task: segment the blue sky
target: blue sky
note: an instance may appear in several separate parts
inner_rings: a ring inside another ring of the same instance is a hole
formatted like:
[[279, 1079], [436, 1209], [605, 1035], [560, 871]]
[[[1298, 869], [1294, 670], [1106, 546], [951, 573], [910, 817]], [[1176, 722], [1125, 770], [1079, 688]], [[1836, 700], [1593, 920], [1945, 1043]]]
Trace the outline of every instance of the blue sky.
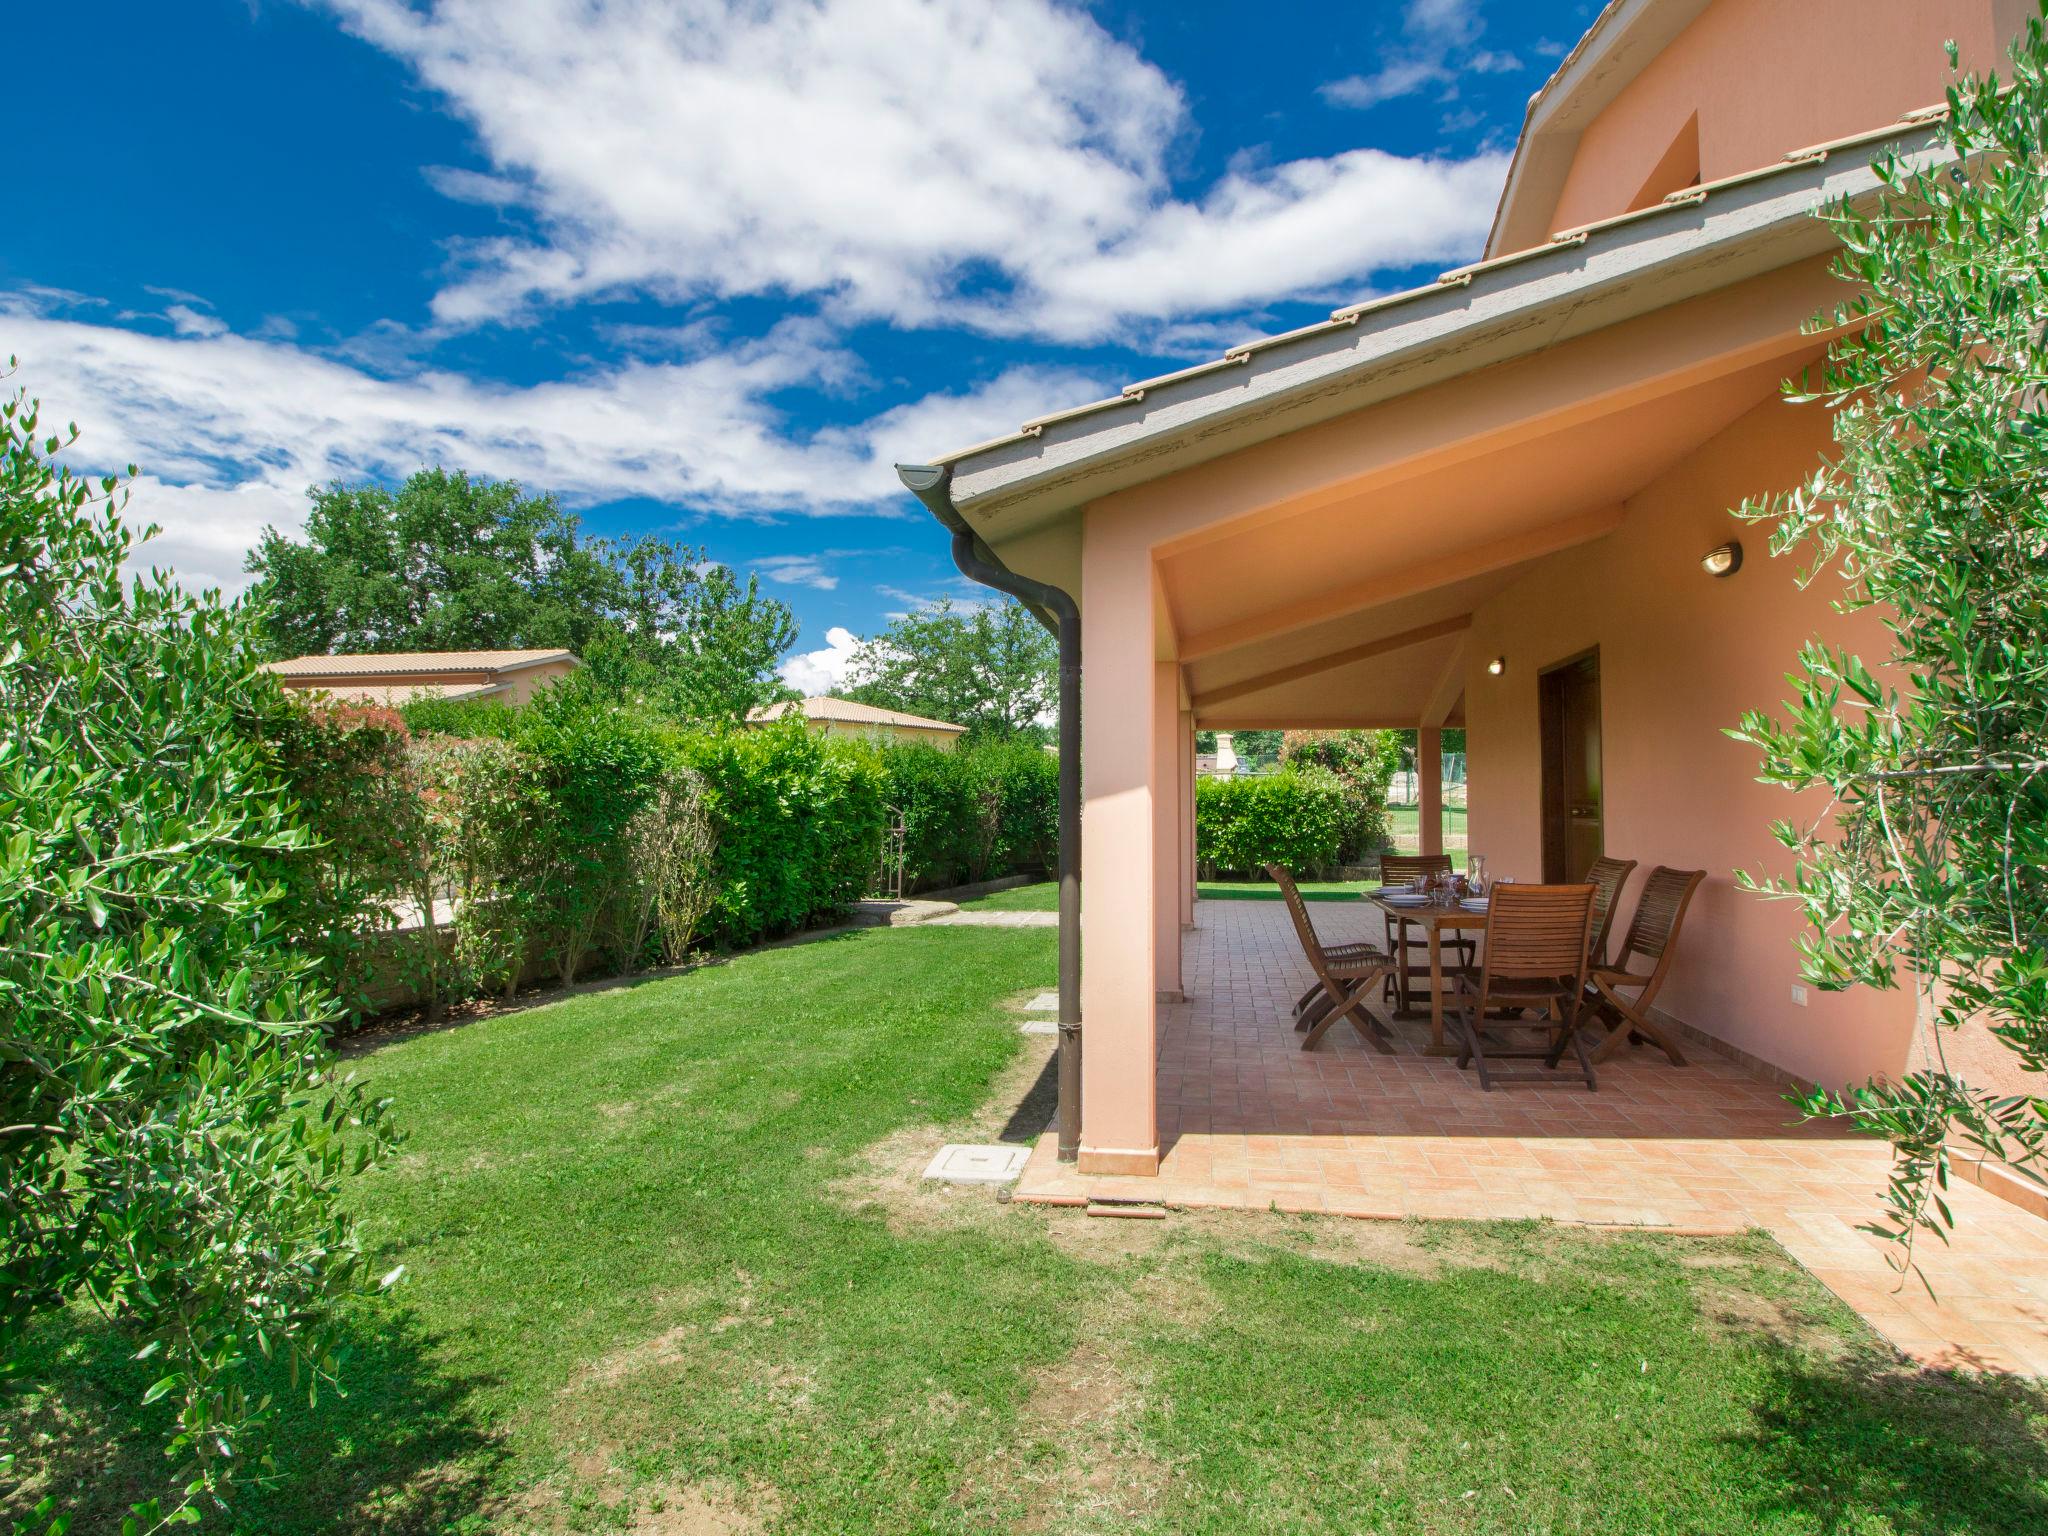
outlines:
[[763, 579], [804, 624], [788, 673], [805, 688], [828, 685], [849, 643], [915, 603], [962, 591], [937, 532], [889, 471], [1362, 297], [1410, 284], [1477, 254], [1526, 100], [1591, 18], [1590, 3], [1141, 0], [409, 0], [76, 0], [45, 68], [13, 72], [15, 116], [37, 125], [46, 213], [0, 231], [0, 355], [19, 355], [16, 382], [85, 431], [72, 460], [88, 468], [140, 465], [134, 510], [165, 527], [153, 556], [196, 584], [241, 585], [241, 556], [262, 526], [296, 527], [311, 483], [400, 476], [434, 461], [558, 492], [598, 532], [662, 531]]

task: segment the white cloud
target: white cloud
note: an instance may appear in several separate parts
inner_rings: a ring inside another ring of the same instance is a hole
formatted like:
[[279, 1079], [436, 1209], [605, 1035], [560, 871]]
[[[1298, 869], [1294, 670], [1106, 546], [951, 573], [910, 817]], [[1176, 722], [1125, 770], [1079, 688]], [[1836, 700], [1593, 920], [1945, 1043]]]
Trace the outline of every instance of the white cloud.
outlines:
[[294, 534], [303, 526], [306, 507], [302, 491], [255, 480], [224, 488], [198, 484], [168, 484], [153, 475], [140, 475], [132, 482], [125, 517], [133, 526], [158, 525], [163, 533], [140, 546], [131, 560], [135, 566], [173, 569], [188, 589], [215, 587], [231, 593], [243, 588], [249, 580], [243, 568], [244, 557], [267, 525]]
[[893, 464], [900, 462], [919, 462], [1013, 431], [1025, 421], [1064, 405], [1102, 397], [1109, 388], [1095, 376], [1075, 369], [1021, 366], [1009, 370], [974, 390], [956, 393], [936, 393], [891, 409], [851, 432], [823, 434], [828, 438], [864, 441], [879, 473], [886, 473], [894, 484]]
[[803, 586], [823, 591], [833, 591], [839, 586], [839, 577], [829, 573], [822, 560], [814, 556], [788, 555], [768, 557], [754, 562], [755, 568], [772, 583]]
[[[1122, 316], [1166, 320], [1188, 308], [1212, 313], [1257, 304], [1278, 294], [1327, 292], [1363, 270], [1408, 267], [1482, 245], [1507, 159], [1495, 152], [1456, 162], [1404, 157], [1362, 148], [1326, 159], [1291, 162], [1263, 172], [1239, 172], [1226, 177], [1200, 206], [1176, 204], [1115, 250], [1069, 264], [1044, 278], [1049, 301], [1068, 329], [1083, 334], [1110, 329]], [[1400, 218], [1365, 217], [1361, 210], [1399, 208]], [[1160, 273], [1176, 274], [1171, 288], [1160, 286]]]
[[[435, 463], [559, 493], [574, 504], [640, 497], [696, 511], [745, 516], [914, 510], [891, 468], [894, 459], [926, 456], [1009, 429], [1077, 383], [1073, 375], [1030, 370], [998, 376], [978, 391], [940, 395], [804, 438], [794, 433], [770, 396], [843, 376], [854, 365], [832, 337], [815, 323], [785, 323], [761, 338], [663, 363], [632, 360], [585, 374], [515, 389], [431, 369], [388, 378], [291, 344], [232, 334], [169, 336], [57, 318], [18, 296], [0, 299], [0, 355], [20, 354], [19, 385], [44, 402], [46, 420], [78, 422], [84, 434], [69, 456], [83, 468], [142, 467], [134, 509], [164, 526], [165, 536], [148, 557], [198, 581], [239, 589], [241, 556], [266, 522], [292, 530], [303, 522], [306, 487], [333, 479], [396, 479]], [[780, 576], [831, 590], [823, 569]]]
[[1475, 0], [1411, 0], [1402, 17], [1402, 39], [1378, 70], [1329, 82], [1319, 88], [1319, 94], [1332, 105], [1362, 110], [1438, 87], [1447, 99], [1457, 95], [1456, 81], [1461, 72], [1496, 74], [1519, 72], [1524, 66], [1512, 53], [1476, 47], [1484, 26]]
[[1319, 94], [1333, 105], [1363, 110], [1390, 100], [1408, 96], [1452, 77], [1449, 69], [1439, 61], [1423, 59], [1396, 59], [1370, 75], [1355, 75], [1327, 83], [1319, 88]]
[[778, 669], [785, 682], [806, 696], [828, 694], [843, 684], [860, 643], [859, 637], [845, 627], [833, 626], [826, 631], [826, 647], [790, 656]]
[[167, 307], [165, 314], [178, 336], [215, 337], [224, 334], [229, 328], [216, 316], [202, 312], [182, 303], [173, 303]]
[[[512, 321], [533, 306], [630, 293], [676, 303], [743, 295], [818, 296], [835, 316], [974, 325], [1001, 333], [1093, 340], [1127, 319], [1157, 321], [1273, 299], [1338, 278], [1361, 284], [1385, 261], [1463, 258], [1484, 233], [1463, 200], [1489, 201], [1502, 167], [1393, 157], [1313, 159], [1232, 176], [1194, 202], [1175, 194], [1165, 170], [1167, 150], [1190, 125], [1179, 87], [1076, 7], [1041, 0], [537, 0], [515, 7], [484, 0], [312, 0], [338, 12], [347, 28], [408, 63], [475, 131], [489, 171], [432, 170], [433, 183], [454, 197], [514, 206], [532, 228], [465, 245], [433, 309], [446, 326]], [[1327, 241], [1312, 261], [1263, 272], [1240, 253], [1276, 249], [1305, 224]], [[1463, 4], [1419, 0], [1410, 25], [1447, 37]], [[1418, 183], [1442, 190], [1413, 205], [1399, 199]], [[1108, 297], [1090, 290], [1097, 276], [1114, 282]]]

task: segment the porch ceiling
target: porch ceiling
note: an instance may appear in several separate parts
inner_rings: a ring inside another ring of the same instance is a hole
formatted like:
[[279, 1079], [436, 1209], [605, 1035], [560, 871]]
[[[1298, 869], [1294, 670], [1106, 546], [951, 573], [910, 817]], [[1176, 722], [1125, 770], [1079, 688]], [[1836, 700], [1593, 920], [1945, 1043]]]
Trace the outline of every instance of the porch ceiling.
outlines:
[[[1759, 403], [1819, 348], [1811, 338], [1792, 336], [1732, 369], [1703, 368], [1693, 380], [1650, 396], [1624, 395], [1546, 431], [1507, 430], [1465, 445], [1447, 461], [1424, 458], [1397, 475], [1376, 474], [1321, 488], [1290, 514], [1260, 516], [1160, 551], [1158, 587], [1173, 625], [1195, 712], [1204, 726], [1387, 726], [1461, 723], [1462, 627], [1473, 610], [1550, 554], [1606, 536], [1622, 525], [1630, 496]], [[1356, 423], [1362, 437], [1373, 433], [1370, 412]]]

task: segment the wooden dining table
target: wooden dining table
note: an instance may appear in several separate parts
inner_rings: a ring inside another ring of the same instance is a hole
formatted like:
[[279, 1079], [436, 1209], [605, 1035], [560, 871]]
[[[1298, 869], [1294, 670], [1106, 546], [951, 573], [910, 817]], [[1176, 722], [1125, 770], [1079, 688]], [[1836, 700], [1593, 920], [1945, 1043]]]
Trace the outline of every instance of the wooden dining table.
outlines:
[[[1446, 1042], [1444, 1026], [1444, 983], [1442, 948], [1444, 932], [1456, 933], [1486, 929], [1487, 912], [1466, 909], [1455, 902], [1445, 906], [1435, 901], [1422, 905], [1399, 904], [1386, 900], [1381, 893], [1366, 893], [1363, 899], [1375, 906], [1396, 922], [1416, 925], [1426, 930], [1430, 980], [1430, 1040], [1423, 1053], [1434, 1056], [1456, 1056], [1459, 1046]], [[1404, 1010], [1405, 1016], [1415, 1017], [1417, 1012]]]

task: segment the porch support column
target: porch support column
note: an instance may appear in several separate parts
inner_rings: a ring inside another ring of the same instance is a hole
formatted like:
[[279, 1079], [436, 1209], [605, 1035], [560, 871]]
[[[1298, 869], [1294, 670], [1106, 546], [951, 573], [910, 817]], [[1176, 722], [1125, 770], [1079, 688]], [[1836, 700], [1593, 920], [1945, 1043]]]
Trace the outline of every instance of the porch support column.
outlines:
[[1443, 850], [1441, 729], [1427, 726], [1418, 729], [1416, 761], [1418, 781], [1419, 848], [1423, 854], [1440, 854]]
[[1179, 668], [1173, 662], [1156, 662], [1153, 695], [1153, 892], [1155, 988], [1157, 1002], [1183, 1001], [1180, 958], [1181, 808], [1179, 730]]
[[[1155, 659], [1150, 553], [1116, 526], [1083, 513], [1083, 648], [1087, 666], [1082, 709], [1083, 782], [1082, 863], [1088, 882], [1082, 916], [1083, 951], [1082, 1006], [1084, 1037], [1080, 1173], [1156, 1175], [1159, 1158], [1156, 1107], [1155, 843], [1159, 667]], [[1167, 695], [1166, 710], [1178, 710], [1177, 691]]]
[[1181, 876], [1179, 898], [1179, 920], [1183, 931], [1194, 927], [1194, 908], [1196, 888], [1195, 789], [1195, 728], [1192, 711], [1182, 710], [1179, 719], [1180, 764], [1177, 779], [1179, 789], [1180, 821]]

